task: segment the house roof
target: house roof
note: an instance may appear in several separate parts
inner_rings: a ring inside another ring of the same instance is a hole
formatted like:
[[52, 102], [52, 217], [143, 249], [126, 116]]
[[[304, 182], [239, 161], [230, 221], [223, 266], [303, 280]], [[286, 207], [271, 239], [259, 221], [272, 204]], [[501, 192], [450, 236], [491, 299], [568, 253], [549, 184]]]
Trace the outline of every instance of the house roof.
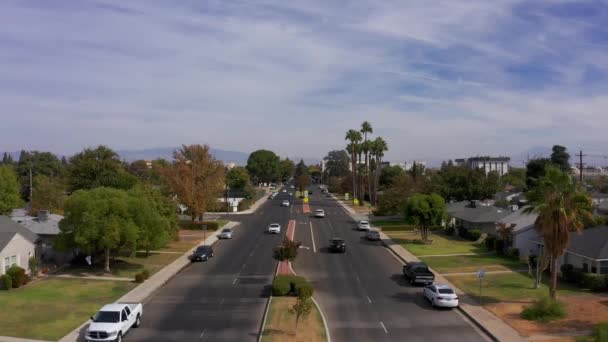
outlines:
[[28, 240], [34, 243], [38, 240], [38, 236], [24, 227], [13, 221], [7, 216], [0, 215], [0, 250], [2, 250], [14, 236], [14, 235], [18, 233]]
[[37, 217], [28, 216], [16, 217], [12, 217], [11, 219], [16, 222], [20, 224], [32, 232], [36, 234], [43, 235], [55, 235], [60, 234], [59, 223], [63, 218], [63, 216], [55, 214], [49, 214], [47, 219], [43, 220]]
[[567, 251], [588, 257], [594, 259], [608, 259], [608, 226], [600, 226], [593, 228], [585, 229], [582, 233], [574, 232], [570, 233], [570, 242]]
[[493, 206], [478, 205], [475, 207], [470, 206], [470, 201], [462, 201], [448, 204], [447, 209], [448, 214], [451, 216], [464, 221], [476, 223], [492, 223], [497, 222], [511, 213], [509, 210], [504, 209]]
[[522, 208], [502, 218], [498, 222], [502, 223], [511, 224], [516, 224], [512, 231], [515, 233], [519, 232], [533, 228], [538, 214], [534, 213], [529, 214], [525, 213], [525, 208]]

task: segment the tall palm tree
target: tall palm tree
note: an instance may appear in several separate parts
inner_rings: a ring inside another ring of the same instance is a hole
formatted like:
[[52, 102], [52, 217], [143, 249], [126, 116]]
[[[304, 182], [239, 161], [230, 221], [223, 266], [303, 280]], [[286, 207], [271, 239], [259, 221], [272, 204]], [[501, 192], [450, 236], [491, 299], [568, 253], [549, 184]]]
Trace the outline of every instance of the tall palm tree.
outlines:
[[353, 193], [353, 198], [356, 198], [357, 192], [357, 184], [356, 179], [357, 169], [356, 164], [357, 166], [357, 155], [359, 147], [359, 143], [362, 139], [361, 133], [358, 130], [350, 129], [346, 134], [345, 139], [350, 142], [348, 146], [349, 151], [351, 155], [352, 169], [352, 179], [353, 185], [352, 189]]
[[584, 220], [591, 217], [592, 205], [590, 197], [579, 187], [575, 184], [570, 176], [553, 166], [547, 166], [545, 170], [545, 176], [540, 179], [537, 186], [528, 192], [527, 196], [531, 204], [525, 212], [534, 212], [538, 214], [535, 224], [536, 229], [544, 240], [544, 254], [550, 257], [551, 268], [550, 296], [553, 300], [557, 298], [557, 260], [565, 251], [569, 243], [570, 231], [582, 231]]
[[372, 143], [372, 152], [375, 157], [375, 165], [376, 169], [374, 175], [374, 187], [373, 200], [373, 204], [377, 204], [377, 193], [379, 182], [379, 178], [381, 170], [381, 165], [384, 154], [388, 149], [388, 145], [385, 140], [381, 137], [377, 137]]
[[[366, 150], [364, 151], [365, 155], [365, 166], [367, 174], [367, 179], [370, 201], [372, 196], [371, 189], [371, 176], [369, 158], [369, 154], [371, 150], [370, 146], [368, 144], [368, 134], [373, 134], [373, 129], [371, 125], [368, 121], [364, 121], [361, 125], [360, 131], [363, 135], [364, 139], [364, 143], [366, 146]], [[362, 197], [365, 198], [364, 194]], [[365, 193], [365, 190], [362, 191]]]

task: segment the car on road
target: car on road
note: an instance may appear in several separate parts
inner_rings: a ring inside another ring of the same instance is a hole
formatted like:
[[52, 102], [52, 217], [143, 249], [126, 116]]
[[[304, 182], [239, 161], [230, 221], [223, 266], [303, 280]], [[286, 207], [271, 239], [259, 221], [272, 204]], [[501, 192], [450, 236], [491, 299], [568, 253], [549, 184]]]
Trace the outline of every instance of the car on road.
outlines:
[[288, 193], [289, 196], [293, 196], [293, 193], [291, 192]]
[[197, 247], [193, 254], [192, 253], [191, 260], [192, 262], [199, 261], [208, 261], [209, 259], [210, 258], [214, 256], [214, 252], [212, 247], [208, 246], [204, 245], [206, 246], [201, 246]]
[[267, 231], [269, 233], [279, 234], [281, 232], [281, 228], [280, 224], [276, 223], [273, 223], [268, 226]]
[[283, 189], [282, 192], [285, 193], [288, 191], [285, 189]]
[[95, 341], [114, 341], [121, 342], [123, 337], [132, 327], [136, 328], [141, 325], [143, 313], [143, 307], [141, 303], [115, 303], [104, 305], [91, 319], [92, 321], [86, 331], [85, 338], [86, 342]]
[[221, 239], [232, 239], [234, 231], [232, 228], [224, 228], [220, 233], [218, 237]]
[[357, 229], [363, 231], [367, 231], [371, 228], [369, 223], [370, 222], [362, 220], [364, 221], [359, 221], [358, 226], [357, 224]]
[[423, 292], [423, 296], [430, 302], [433, 307], [442, 307], [453, 308], [458, 307], [459, 303], [459, 299], [454, 290], [447, 285], [439, 284], [433, 284], [424, 287]]
[[335, 237], [330, 239], [330, 243], [329, 250], [332, 252], [345, 253], [346, 251], [346, 244], [344, 240], [341, 238]]
[[404, 265], [402, 270], [405, 278], [408, 280], [411, 285], [419, 284], [423, 284], [427, 285], [433, 283], [435, 278], [433, 272], [431, 272], [426, 264], [422, 262], [409, 262]]
[[325, 211], [322, 209], [317, 209], [314, 216], [318, 218], [322, 218], [325, 217]]
[[269, 199], [274, 199], [278, 194], [278, 192], [272, 192], [269, 197]]
[[290, 189], [295, 189], [295, 187], [296, 186], [292, 185], [291, 184]]
[[284, 200], [282, 203], [282, 206], [287, 207], [289, 207], [290, 203], [288, 200]]
[[379, 231], [374, 229], [371, 229], [366, 232], [366, 239], [370, 241], [380, 241], [380, 236]]

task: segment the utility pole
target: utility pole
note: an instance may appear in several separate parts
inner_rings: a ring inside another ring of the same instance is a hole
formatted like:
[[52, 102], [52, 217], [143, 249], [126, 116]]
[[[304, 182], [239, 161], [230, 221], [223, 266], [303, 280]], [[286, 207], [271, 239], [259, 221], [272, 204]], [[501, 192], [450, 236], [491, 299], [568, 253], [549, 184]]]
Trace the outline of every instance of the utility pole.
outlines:
[[32, 169], [30, 165], [29, 172], [29, 199], [31, 203], [33, 192], [33, 184]]
[[578, 155], [579, 157], [579, 180], [582, 187], [583, 183], [583, 157], [587, 155], [583, 155], [583, 154], [582, 150], [580, 150]]

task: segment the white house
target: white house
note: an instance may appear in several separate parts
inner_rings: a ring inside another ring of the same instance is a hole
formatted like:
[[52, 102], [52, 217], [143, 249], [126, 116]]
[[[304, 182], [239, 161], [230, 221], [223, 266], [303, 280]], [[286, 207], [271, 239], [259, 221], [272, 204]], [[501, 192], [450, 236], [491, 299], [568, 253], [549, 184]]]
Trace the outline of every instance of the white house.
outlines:
[[499, 220], [498, 223], [513, 224], [513, 232], [512, 247], [518, 248], [520, 257], [526, 257], [530, 255], [536, 255], [538, 252], [538, 242], [534, 242], [539, 239], [539, 235], [535, 228], [534, 224], [538, 216], [537, 214], [531, 213], [525, 213], [525, 208], [522, 208]]
[[501, 157], [479, 156], [474, 157], [464, 158], [455, 160], [455, 165], [460, 166], [465, 166], [473, 169], [476, 168], [484, 170], [486, 175], [492, 171], [496, 171], [501, 176], [505, 175], [509, 171], [509, 167], [510, 157]]
[[5, 274], [8, 269], [14, 265], [19, 266], [29, 272], [28, 262], [30, 257], [35, 256], [37, 235], [18, 224], [14, 222], [7, 216], [0, 216], [0, 275]]

